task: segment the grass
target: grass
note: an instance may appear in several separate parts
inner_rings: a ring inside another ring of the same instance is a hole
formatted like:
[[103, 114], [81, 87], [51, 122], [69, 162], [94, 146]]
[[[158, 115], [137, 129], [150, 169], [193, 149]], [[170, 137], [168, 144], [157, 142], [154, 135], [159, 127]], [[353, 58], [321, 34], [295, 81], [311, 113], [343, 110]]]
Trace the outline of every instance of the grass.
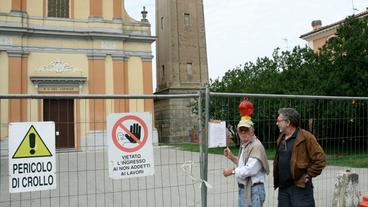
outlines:
[[[368, 168], [368, 157], [366, 152], [350, 152], [352, 153], [338, 154], [327, 154], [327, 165], [336, 166], [350, 167], [355, 168]], [[168, 145], [181, 149], [180, 150], [195, 152], [199, 152], [199, 145], [197, 144], [176, 144], [172, 145]], [[223, 154], [224, 147], [220, 147], [216, 148], [209, 148], [208, 150], [209, 154]], [[273, 160], [275, 153], [275, 149], [273, 148], [269, 148], [271, 149], [266, 149], [266, 153], [269, 160]], [[235, 146], [229, 146], [234, 155], [238, 155], [239, 148]]]
[[368, 158], [367, 154], [350, 154], [348, 155], [327, 155], [327, 165], [342, 166], [346, 167], [361, 168], [368, 168]]
[[[172, 144], [174, 145], [169, 145], [167, 146], [172, 146], [177, 148], [181, 150], [195, 152], [199, 152], [199, 145], [197, 144]], [[220, 147], [216, 148], [209, 148], [208, 151], [209, 154], [223, 154], [225, 147]], [[266, 152], [268, 159], [273, 159], [275, 151], [274, 149], [269, 149], [271, 150], [266, 150]], [[230, 149], [234, 155], [237, 155], [239, 150], [239, 147], [233, 146], [229, 146]]]

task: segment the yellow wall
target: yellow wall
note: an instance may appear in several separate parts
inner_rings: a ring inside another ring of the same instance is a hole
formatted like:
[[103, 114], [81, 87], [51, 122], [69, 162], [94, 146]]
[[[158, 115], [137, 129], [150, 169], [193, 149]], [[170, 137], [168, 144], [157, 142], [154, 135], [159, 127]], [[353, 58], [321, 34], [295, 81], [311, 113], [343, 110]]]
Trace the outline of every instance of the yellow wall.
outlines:
[[28, 106], [30, 110], [28, 111], [28, 115], [27, 120], [32, 121], [37, 121], [39, 120], [38, 105], [39, 107], [38, 102], [39, 99], [30, 99], [32, 100], [28, 100]]
[[112, 59], [111, 55], [107, 55], [105, 59], [105, 73], [106, 89], [106, 93], [109, 94], [113, 94], [113, 68]]
[[89, 15], [90, 8], [89, 1], [90, 0], [75, 0], [74, 3], [75, 4], [74, 11], [75, 19], [88, 19]]
[[[88, 77], [88, 60], [85, 54], [67, 54], [45, 53], [32, 53], [29, 57], [29, 62], [28, 66], [29, 70], [29, 76], [59, 76], [63, 77], [67, 76], [72, 77]], [[52, 62], [57, 60], [61, 60], [66, 64], [74, 68], [74, 72], [40, 72], [41, 68], [48, 65], [52, 63]], [[29, 79], [29, 92], [33, 94], [37, 93], [36, 89], [31, 81]], [[83, 92], [88, 92], [88, 81], [84, 85]]]
[[[27, 0], [27, 12], [29, 16], [43, 16], [43, 0]], [[40, 6], [32, 6], [34, 5], [42, 5]], [[3, 0], [0, 0], [1, 1]]]
[[151, 45], [149, 44], [136, 43], [126, 42], [124, 45], [124, 49], [131, 51], [138, 51], [151, 52]]
[[88, 99], [80, 99], [80, 125], [81, 135], [82, 137], [88, 133], [89, 129], [89, 124], [88, 120], [90, 120], [89, 115], [89, 104]]
[[5, 52], [0, 51], [0, 75], [0, 93], [5, 94], [9, 93], [8, 92], [8, 54]]
[[103, 0], [103, 18], [106, 20], [112, 20], [113, 18], [113, 0]]
[[[8, 92], [8, 56], [6, 52], [1, 52], [0, 50], [0, 75], [1, 73], [0, 80], [0, 93], [5, 94], [9, 93]], [[7, 129], [8, 117], [8, 100], [4, 99], [0, 99], [0, 124], [1, 122], [0, 129], [0, 138], [7, 136], [7, 132], [8, 128]]]
[[0, 0], [0, 12], [2, 12], [9, 13], [11, 10], [11, 0]]
[[1, 130], [0, 134], [0, 138], [2, 138], [7, 137], [8, 133], [8, 126], [7, 128], [8, 120], [8, 113], [3, 113], [8, 111], [8, 100], [1, 100], [0, 106], [1, 114], [1, 123], [0, 130]]
[[143, 82], [142, 63], [141, 58], [137, 57], [130, 57], [128, 61], [128, 74], [129, 90], [129, 94], [143, 94]]
[[90, 45], [91, 44], [86, 41], [74, 40], [70, 39], [56, 38], [51, 39], [39, 38], [31, 38], [28, 40], [28, 44], [29, 46], [44, 47], [49, 47], [68, 48], [74, 48], [76, 49], [89, 48]]
[[51, 72], [45, 73], [44, 71], [44, 75], [59, 76], [71, 75], [75, 76], [79, 75], [83, 77], [88, 77], [88, 60], [86, 55], [84, 54], [67, 54], [47, 53], [31, 53], [29, 57], [29, 62], [28, 67], [30, 75], [37, 73], [39, 74], [39, 70], [44, 66], [49, 65], [52, 61], [59, 60], [63, 61], [66, 64], [74, 68], [78, 72], [70, 73], [63, 73]]
[[337, 27], [335, 26], [331, 28], [323, 29], [322, 31], [318, 31], [315, 33], [302, 38], [307, 41], [308, 41], [308, 45], [316, 52], [317, 52], [321, 49], [320, 48], [324, 46], [329, 38], [335, 35], [337, 31]]
[[[109, 54], [105, 59], [105, 74], [106, 94], [113, 94], [113, 67], [112, 58]], [[107, 99], [106, 102], [106, 116], [107, 116], [111, 113], [112, 113], [114, 107], [113, 102], [113, 100], [109, 99]]]
[[20, 36], [6, 36], [11, 39], [12, 45], [21, 45], [22, 43], [22, 37]]
[[[70, 1], [70, 3], [74, 3], [74, 11], [70, 11], [70, 15], [74, 14], [74, 18], [77, 19], [88, 19], [90, 11], [90, 7], [89, 0], [74, 0], [74, 2]], [[44, 0], [27, 0], [27, 11], [28, 15], [33, 16], [43, 16], [43, 2]], [[103, 18], [107, 20], [112, 20], [113, 16], [113, 6], [114, 8], [113, 0], [104, 0], [102, 1], [103, 7]], [[9, 13], [11, 10], [11, 1], [13, 0], [0, 0], [0, 12]], [[122, 17], [131, 22], [135, 22], [137, 20], [135, 20], [126, 14], [124, 7], [122, 10]], [[44, 1], [46, 1], [45, 7], [46, 14], [47, 16], [47, 0]], [[124, 5], [124, 0], [122, 0], [122, 5]], [[72, 5], [70, 5], [71, 10], [72, 9]], [[38, 5], [39, 6], [34, 6], [34, 5]]]
[[119, 41], [103, 40], [95, 40], [93, 43], [93, 48], [102, 48], [104, 44], [106, 48], [106, 44], [107, 45], [113, 46], [115, 48], [107, 48], [110, 49], [116, 49], [123, 50], [124, 45], [123, 41]]
[[313, 48], [311, 48], [315, 51], [319, 51], [320, 48], [324, 45], [325, 45], [328, 38], [329, 37], [324, 37], [317, 39], [313, 40]]
[[[128, 76], [129, 90], [129, 94], [139, 94], [143, 95], [144, 94], [143, 87], [143, 82], [142, 63], [141, 58], [137, 57], [130, 57], [128, 61]], [[133, 99], [129, 100], [129, 108], [131, 112], [140, 111], [144, 111], [144, 100], [136, 100]]]

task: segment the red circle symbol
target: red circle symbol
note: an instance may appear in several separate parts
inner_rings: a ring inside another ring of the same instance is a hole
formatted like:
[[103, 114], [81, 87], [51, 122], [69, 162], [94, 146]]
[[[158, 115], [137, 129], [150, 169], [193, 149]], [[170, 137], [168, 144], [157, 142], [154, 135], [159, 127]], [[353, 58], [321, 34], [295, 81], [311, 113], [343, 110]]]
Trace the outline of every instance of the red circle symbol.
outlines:
[[[144, 121], [140, 118], [136, 116], [130, 115], [120, 118], [114, 125], [112, 131], [112, 138], [113, 142], [117, 148], [118, 147], [121, 150], [127, 152], [133, 152], [137, 151], [143, 147], [147, 140], [148, 136], [148, 130], [147, 126]], [[142, 140], [137, 139], [134, 134], [131, 133], [123, 124], [123, 122], [128, 120], [133, 120], [137, 122], [143, 127], [143, 131], [144, 135]], [[134, 138], [136, 141], [138, 145], [137, 145], [133, 147], [124, 147], [117, 139], [117, 132], [118, 128], [122, 128], [122, 130], [130, 136]]]

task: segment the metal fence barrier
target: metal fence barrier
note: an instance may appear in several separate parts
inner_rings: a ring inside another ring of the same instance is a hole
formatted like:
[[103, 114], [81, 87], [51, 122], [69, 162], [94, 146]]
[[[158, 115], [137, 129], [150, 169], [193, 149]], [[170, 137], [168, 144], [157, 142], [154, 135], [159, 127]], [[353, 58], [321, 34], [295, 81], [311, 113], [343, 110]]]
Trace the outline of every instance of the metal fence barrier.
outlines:
[[[317, 207], [332, 206], [333, 194], [337, 175], [347, 169], [359, 174], [359, 184], [358, 188], [363, 195], [368, 194], [368, 168], [364, 167], [347, 167], [354, 163], [358, 163], [358, 166], [367, 166], [368, 158], [368, 97], [349, 97], [313, 96], [258, 94], [215, 93], [211, 92], [209, 95], [209, 119], [226, 121], [229, 138], [232, 132], [236, 131], [235, 127], [240, 119], [240, 115], [238, 109], [239, 104], [243, 99], [243, 97], [248, 97], [255, 107], [252, 119], [255, 123], [255, 133], [265, 146], [266, 150], [274, 153], [275, 149], [275, 143], [279, 133], [276, 123], [277, 113], [278, 109], [284, 107], [292, 107], [299, 111], [301, 115], [301, 127], [314, 133], [318, 141], [322, 146], [327, 154], [327, 167], [323, 170], [322, 174], [313, 180], [314, 186], [314, 194]], [[222, 169], [227, 166], [234, 166], [231, 162], [226, 160], [224, 156], [219, 155], [215, 156], [209, 155], [208, 166], [208, 181], [215, 187], [208, 191], [208, 206], [236, 206], [237, 190], [236, 184], [232, 178], [224, 178], [222, 175]], [[277, 206], [277, 192], [273, 188], [273, 178], [272, 173], [267, 176], [265, 185], [266, 191], [266, 200], [264, 206]], [[272, 169], [272, 162], [270, 159], [270, 166]]]
[[[239, 118], [238, 106], [245, 95], [254, 103], [255, 111], [252, 119], [255, 123], [256, 134], [271, 153], [274, 149], [278, 131], [275, 123], [278, 107], [294, 107], [301, 113], [302, 127], [313, 132], [328, 155], [328, 165], [319, 177], [313, 180], [317, 206], [331, 206], [336, 174], [347, 169], [359, 174], [359, 189], [363, 194], [368, 192], [368, 168], [348, 167], [353, 162], [367, 162], [368, 146], [368, 97], [332, 97], [253, 94], [212, 93], [207, 90], [205, 93], [191, 94], [139, 96], [121, 95], [0, 95], [0, 190], [0, 207], [31, 206], [166, 206], [237, 206], [237, 186], [234, 177], [222, 177], [222, 168], [233, 165], [223, 155], [208, 153], [207, 127], [210, 119], [226, 121], [229, 141]], [[96, 100], [105, 100], [103, 116], [113, 113], [116, 100], [129, 100], [132, 111], [138, 111], [142, 101], [148, 99], [153, 100], [166, 99], [189, 100], [192, 104], [187, 107], [196, 112], [193, 117], [193, 131], [184, 130], [175, 133], [188, 135], [188, 140], [177, 144], [199, 144], [200, 152], [184, 151], [159, 138], [162, 132], [159, 126], [171, 123], [179, 124], [190, 121], [181, 117], [159, 118], [154, 121], [158, 131], [158, 140], [154, 145], [154, 154], [155, 172], [154, 176], [116, 180], [110, 179], [108, 174], [107, 137], [106, 128], [97, 126], [106, 126], [105, 120], [94, 119], [91, 124], [90, 103]], [[21, 121], [42, 121], [41, 117], [47, 117], [47, 110], [55, 110], [59, 107], [81, 115], [70, 121], [62, 122], [68, 131], [72, 130], [76, 139], [58, 144], [65, 146], [57, 149], [56, 159], [57, 167], [57, 188], [53, 190], [22, 193], [9, 193], [8, 139], [9, 104], [18, 104], [25, 103], [27, 114], [18, 113]], [[264, 206], [277, 206], [277, 191], [273, 191], [273, 179], [271, 174], [266, 177], [266, 201]], [[213, 187], [208, 187], [201, 182], [201, 177]], [[340, 158], [344, 163], [338, 163]], [[331, 165], [329, 160], [335, 160]], [[75, 126], [67, 125], [71, 123]]]
[[[130, 110], [137, 112], [141, 110], [144, 100], [176, 99], [180, 101], [189, 100], [194, 103], [198, 99], [199, 94], [181, 94], [177, 95], [147, 95], [127, 96], [121, 95], [117, 96], [95, 95], [0, 95], [0, 102], [0, 127], [1, 140], [0, 145], [1, 152], [0, 167], [0, 207], [49, 206], [104, 206], [108, 207], [133, 206], [201, 206], [200, 173], [200, 156], [198, 152], [191, 152], [179, 150], [167, 143], [155, 141], [153, 151], [155, 172], [154, 176], [115, 180], [109, 178], [108, 170], [108, 148], [107, 143], [106, 120], [107, 115], [114, 112], [114, 106], [120, 105], [114, 101], [123, 101], [128, 100]], [[25, 103], [27, 114], [19, 113], [18, 119], [25, 121], [55, 120], [70, 133], [74, 135], [75, 139], [66, 139], [65, 143], [56, 138], [57, 151], [56, 156], [56, 179], [57, 186], [55, 190], [14, 193], [9, 193], [8, 138], [9, 112], [10, 104], [20, 104]], [[104, 101], [104, 108], [102, 115], [105, 119], [95, 118], [91, 123], [91, 103], [97, 103], [98, 99]], [[181, 117], [169, 120], [157, 119], [155, 125], [161, 125], [170, 122], [177, 124], [188, 121]], [[66, 112], [74, 112], [74, 117], [65, 117]], [[191, 135], [191, 131], [177, 131], [177, 133]], [[198, 130], [199, 123], [194, 118], [194, 127]], [[103, 127], [91, 129], [97, 126]]]

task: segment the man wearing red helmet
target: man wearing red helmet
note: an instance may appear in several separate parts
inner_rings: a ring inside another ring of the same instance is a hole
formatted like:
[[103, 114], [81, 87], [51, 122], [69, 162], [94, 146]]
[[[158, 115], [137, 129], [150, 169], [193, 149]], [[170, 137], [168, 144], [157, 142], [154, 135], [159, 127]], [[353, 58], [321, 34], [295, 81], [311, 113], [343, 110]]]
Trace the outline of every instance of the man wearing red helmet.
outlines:
[[237, 127], [237, 132], [239, 135], [241, 142], [241, 148], [239, 154], [239, 158], [233, 155], [233, 154], [229, 148], [224, 149], [224, 155], [235, 164], [238, 166], [236, 167], [225, 168], [223, 171], [223, 175], [227, 177], [231, 175], [235, 176], [238, 182], [239, 194], [238, 202], [240, 207], [250, 206], [255, 207], [262, 207], [265, 200], [265, 190], [264, 185], [265, 179], [265, 175], [269, 173], [269, 167], [267, 158], [264, 147], [254, 134], [253, 122], [249, 119], [245, 119], [240, 121]]

